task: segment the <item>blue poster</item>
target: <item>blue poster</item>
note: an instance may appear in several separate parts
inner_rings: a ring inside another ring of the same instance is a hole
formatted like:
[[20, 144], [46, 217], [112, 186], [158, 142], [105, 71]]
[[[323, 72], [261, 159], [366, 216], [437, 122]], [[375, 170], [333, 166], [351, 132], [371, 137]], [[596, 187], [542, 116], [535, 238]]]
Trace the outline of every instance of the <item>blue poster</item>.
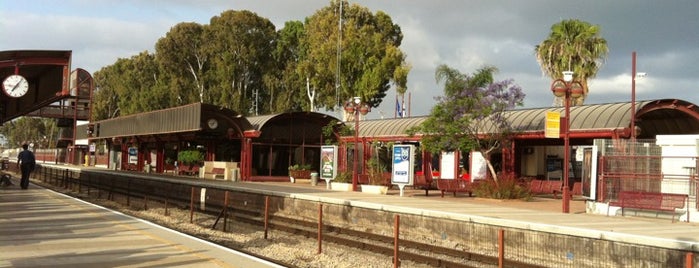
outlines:
[[398, 184], [413, 185], [413, 179], [414, 145], [393, 145], [393, 169], [391, 180], [391, 184]]

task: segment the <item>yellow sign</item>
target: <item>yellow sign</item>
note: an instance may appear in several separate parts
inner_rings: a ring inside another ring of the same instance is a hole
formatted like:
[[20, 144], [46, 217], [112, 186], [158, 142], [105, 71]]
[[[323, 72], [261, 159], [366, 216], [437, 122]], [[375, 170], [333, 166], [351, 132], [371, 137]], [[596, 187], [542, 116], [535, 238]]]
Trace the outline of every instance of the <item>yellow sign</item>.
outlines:
[[557, 112], [550, 111], [546, 113], [545, 134], [545, 138], [560, 138], [560, 114], [561, 113]]

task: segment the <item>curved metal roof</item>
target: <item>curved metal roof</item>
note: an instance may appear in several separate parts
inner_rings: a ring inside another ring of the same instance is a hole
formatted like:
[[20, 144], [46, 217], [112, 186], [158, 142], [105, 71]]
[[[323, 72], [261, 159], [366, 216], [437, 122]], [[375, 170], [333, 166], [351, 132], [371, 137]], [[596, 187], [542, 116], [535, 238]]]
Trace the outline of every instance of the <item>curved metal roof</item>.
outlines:
[[[419, 117], [400, 118], [392, 119], [367, 120], [359, 122], [359, 136], [364, 137], [377, 137], [400, 136], [405, 136], [408, 129], [419, 125], [428, 117], [426, 116]], [[355, 123], [350, 121], [344, 123], [348, 125]]]
[[[651, 136], [659, 134], [676, 134], [699, 133], [699, 108], [695, 105], [685, 101], [670, 99], [657, 100], [637, 101], [635, 107], [637, 124], [642, 130], [642, 135]], [[631, 121], [631, 102], [621, 102], [619, 103], [595, 104], [570, 107], [571, 118], [570, 125], [571, 132], [596, 130], [594, 131], [605, 130], [609, 131], [629, 128]], [[420, 117], [359, 121], [359, 137], [374, 137], [407, 136], [406, 130], [423, 122], [427, 117]], [[546, 111], [558, 111], [564, 116], [564, 107], [549, 107], [506, 111], [505, 114], [516, 133], [537, 132], [543, 132], [545, 129]]]
[[323, 123], [333, 120], [339, 121], [339, 119], [329, 115], [321, 113], [313, 112], [289, 112], [285, 113], [280, 113], [267, 115], [247, 117], [247, 119], [250, 123], [253, 130], [261, 131], [264, 126], [268, 123], [274, 120], [283, 120], [287, 118], [303, 118], [308, 119], [312, 121], [317, 121]]

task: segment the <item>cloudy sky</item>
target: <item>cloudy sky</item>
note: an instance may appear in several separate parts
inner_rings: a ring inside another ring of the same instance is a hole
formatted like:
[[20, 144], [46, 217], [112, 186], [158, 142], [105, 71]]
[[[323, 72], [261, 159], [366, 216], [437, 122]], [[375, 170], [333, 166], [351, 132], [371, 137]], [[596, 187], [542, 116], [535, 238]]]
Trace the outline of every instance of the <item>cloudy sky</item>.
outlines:
[[[498, 68], [497, 80], [512, 79], [525, 90], [525, 108], [548, 107], [553, 103], [549, 79], [543, 76], [534, 54], [534, 47], [548, 36], [552, 25], [564, 19], [579, 19], [601, 26], [601, 36], [607, 40], [610, 52], [607, 60], [595, 79], [590, 81], [590, 94], [586, 104], [631, 101], [631, 84], [632, 52], [637, 51], [637, 72], [644, 72], [648, 75], [636, 82], [636, 99], [641, 100], [664, 98], [676, 98], [699, 104], [699, 0], [667, 1], [635, 0], [545, 1], [541, 0], [513, 1], [485, 0], [481, 1], [431, 0], [356, 0], [349, 3], [365, 6], [374, 11], [385, 11], [401, 28], [405, 36], [401, 47], [413, 68], [409, 76], [408, 87], [412, 98], [411, 115], [427, 115], [432, 105], [434, 96], [441, 95], [443, 89], [434, 81], [435, 66], [445, 64], [469, 74], [484, 65], [492, 65]], [[22, 1], [0, 0], [0, 50], [48, 49], [73, 51], [72, 68], [81, 68], [94, 72], [120, 58], [128, 58], [142, 51], [154, 52], [154, 44], [179, 22], [209, 23], [210, 18], [226, 10], [249, 10], [272, 21], [279, 29], [288, 20], [302, 20], [328, 4], [329, 0], [174, 0], [170, 1], [126, 0], [104, 0]], [[374, 109], [370, 117], [393, 117], [395, 93], [390, 92], [379, 109]]]

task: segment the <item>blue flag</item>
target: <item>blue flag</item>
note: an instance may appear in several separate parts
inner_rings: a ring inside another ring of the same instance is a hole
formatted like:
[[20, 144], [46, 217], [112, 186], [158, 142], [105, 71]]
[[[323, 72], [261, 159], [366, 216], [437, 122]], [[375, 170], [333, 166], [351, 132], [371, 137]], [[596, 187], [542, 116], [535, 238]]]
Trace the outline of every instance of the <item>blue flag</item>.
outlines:
[[396, 100], [396, 113], [398, 117], [403, 117], [403, 112], [399, 101], [398, 100], [397, 98]]

